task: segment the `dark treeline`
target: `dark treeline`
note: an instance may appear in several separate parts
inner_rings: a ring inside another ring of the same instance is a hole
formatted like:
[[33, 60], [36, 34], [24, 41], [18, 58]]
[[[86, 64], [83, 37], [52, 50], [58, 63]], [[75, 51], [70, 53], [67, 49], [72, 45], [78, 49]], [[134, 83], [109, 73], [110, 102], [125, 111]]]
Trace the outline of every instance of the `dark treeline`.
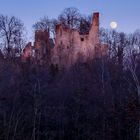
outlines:
[[[15, 17], [0, 16], [0, 34], [2, 50], [0, 56], [0, 140], [139, 140], [139, 114], [140, 92], [140, 32], [139, 30], [131, 34], [119, 33], [115, 31], [100, 29], [101, 42], [107, 43], [109, 48], [108, 52], [105, 56], [82, 63], [79, 61], [68, 70], [56, 68], [52, 66], [35, 64], [31, 62], [23, 63], [20, 59], [20, 55], [24, 46], [25, 40], [23, 34], [24, 30], [23, 23]], [[62, 24], [65, 21], [64, 26], [80, 29], [84, 24], [85, 29], [80, 31], [85, 34], [88, 32], [89, 26], [88, 22], [79, 25], [79, 19], [76, 19], [76, 22], [66, 22], [65, 15], [58, 16]], [[42, 20], [34, 25], [35, 29], [41, 29], [39, 26]], [[48, 22], [43, 25], [48, 29]], [[62, 13], [66, 12], [70, 13], [71, 8]], [[51, 24], [51, 28], [56, 24]], [[91, 21], [89, 17], [87, 21]], [[10, 27], [11, 27], [11, 31], [9, 32]], [[51, 31], [55, 34], [54, 30]], [[4, 25], [10, 25], [8, 27]]]

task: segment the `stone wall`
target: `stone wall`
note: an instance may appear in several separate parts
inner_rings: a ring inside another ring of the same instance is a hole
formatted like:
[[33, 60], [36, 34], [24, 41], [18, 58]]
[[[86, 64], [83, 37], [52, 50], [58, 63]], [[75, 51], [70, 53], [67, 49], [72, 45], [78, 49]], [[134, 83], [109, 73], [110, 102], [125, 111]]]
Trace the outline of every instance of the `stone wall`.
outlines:
[[32, 49], [33, 47], [31, 42], [29, 42], [25, 47], [23, 50], [22, 57], [22, 61], [25, 62], [32, 57]]
[[50, 37], [49, 30], [45, 31], [39, 31], [41, 30], [35, 32], [35, 41], [33, 45], [33, 47], [30, 41], [25, 47], [23, 51], [22, 58], [22, 59], [25, 63], [29, 58], [34, 61], [39, 62], [40, 62], [44, 59], [49, 57], [48, 56], [50, 51]]
[[89, 33], [88, 35], [80, 35], [80, 33], [78, 31], [73, 29], [65, 28], [61, 25], [57, 25], [56, 29], [56, 33], [55, 46], [52, 52], [52, 63], [55, 64], [63, 65], [67, 64], [67, 66], [74, 64], [77, 60], [81, 58], [82, 60], [80, 61], [85, 61], [90, 58], [92, 58], [94, 57], [95, 49], [95, 45], [100, 43], [99, 40], [99, 13], [94, 13]]
[[29, 57], [36, 58], [35, 61], [37, 61], [41, 62], [42, 60], [46, 60], [50, 64], [59, 65], [59, 67], [66, 67], [68, 68], [78, 61], [84, 62], [88, 59], [93, 59], [94, 57], [98, 57], [98, 53], [101, 52], [104, 56], [106, 53], [107, 49], [107, 45], [104, 45], [100, 43], [99, 34], [99, 13], [95, 12], [93, 15], [91, 26], [89, 32], [89, 34], [83, 35], [80, 34], [78, 30], [68, 28], [64, 27], [60, 24], [56, 26], [56, 32], [55, 30], [56, 35], [55, 40], [55, 44], [53, 44], [51, 39], [50, 38], [49, 30], [45, 31], [36, 31], [35, 34], [35, 41], [33, 46], [29, 43], [28, 43], [23, 52], [23, 56], [24, 60]]

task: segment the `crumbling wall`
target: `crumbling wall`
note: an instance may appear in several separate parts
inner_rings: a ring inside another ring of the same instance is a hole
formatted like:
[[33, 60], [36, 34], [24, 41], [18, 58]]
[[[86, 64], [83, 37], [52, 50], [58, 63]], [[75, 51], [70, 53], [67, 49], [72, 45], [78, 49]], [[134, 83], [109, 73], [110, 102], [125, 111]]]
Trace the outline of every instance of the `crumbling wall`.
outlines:
[[50, 37], [49, 30], [45, 31], [43, 31], [39, 30], [35, 32], [35, 41], [33, 46], [32, 47], [31, 42], [28, 43], [25, 48], [23, 52], [22, 59], [24, 61], [25, 61], [30, 57], [31, 57], [33, 61], [40, 62], [45, 58], [49, 58], [47, 56], [49, 55], [50, 49]]
[[31, 58], [32, 54], [32, 49], [33, 47], [31, 42], [29, 42], [25, 47], [23, 50], [22, 57], [22, 61], [25, 62], [29, 59]]
[[[65, 28], [61, 25], [57, 25], [56, 28], [56, 33], [55, 46], [53, 50], [52, 57], [52, 63], [57, 64], [57, 63], [60, 64], [64, 65], [67, 64], [67, 66], [75, 63], [79, 58], [79, 54], [83, 56], [83, 59], [84, 61], [90, 57], [91, 58], [93, 58], [95, 51], [95, 45], [98, 44], [99, 44], [99, 13], [94, 13], [92, 21], [90, 30], [88, 35], [79, 35], [81, 34], [77, 30], [66, 28]], [[62, 60], [62, 56], [64, 57]]]
[[[55, 64], [53, 65], [58, 65], [61, 67], [65, 67], [69, 68], [71, 66], [76, 62], [80, 60], [80, 61], [84, 62], [88, 59], [93, 59], [94, 57], [98, 57], [98, 55], [100, 55], [106, 54], [107, 48], [107, 46], [100, 43], [99, 36], [99, 13], [94, 13], [93, 16], [91, 26], [89, 32], [89, 34], [83, 35], [80, 34], [78, 30], [68, 28], [64, 27], [60, 24], [56, 26], [56, 33], [55, 44], [52, 44], [52, 42], [50, 38], [49, 30], [45, 31], [36, 31], [35, 34], [35, 39], [34, 46], [30, 45], [32, 44], [30, 43], [25, 47], [24, 52], [24, 57], [26, 58], [32, 55], [32, 49], [35, 52], [33, 57], [35, 57], [37, 61], [46, 60], [50, 63]], [[99, 52], [103, 52], [101, 53], [99, 54]]]

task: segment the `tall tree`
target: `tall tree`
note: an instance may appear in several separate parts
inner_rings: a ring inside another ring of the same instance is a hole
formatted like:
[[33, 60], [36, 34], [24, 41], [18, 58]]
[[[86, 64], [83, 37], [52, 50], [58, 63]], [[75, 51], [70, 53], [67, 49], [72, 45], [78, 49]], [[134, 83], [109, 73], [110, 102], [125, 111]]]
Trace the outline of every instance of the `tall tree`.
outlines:
[[79, 28], [80, 34], [85, 35], [83, 34], [88, 34], [91, 26], [92, 16], [90, 15], [88, 16], [81, 16], [80, 23], [80, 27]]
[[81, 14], [80, 14], [78, 9], [73, 7], [68, 8], [64, 9], [60, 15], [59, 15], [58, 19], [61, 24], [66, 27], [68, 27], [72, 29], [74, 28], [75, 29], [79, 29], [81, 17]]
[[15, 53], [19, 46], [21, 49], [21, 46], [23, 42], [23, 38], [24, 26], [20, 19], [17, 18], [13, 16], [9, 17], [8, 16], [0, 15], [0, 37], [2, 44], [2, 45], [5, 50], [6, 57], [12, 57], [13, 55], [13, 53]]
[[44, 17], [39, 19], [33, 26], [34, 30], [38, 30], [45, 31], [49, 30], [52, 36], [55, 37], [55, 27], [57, 23], [57, 20], [55, 19], [49, 19], [48, 17], [44, 16]]

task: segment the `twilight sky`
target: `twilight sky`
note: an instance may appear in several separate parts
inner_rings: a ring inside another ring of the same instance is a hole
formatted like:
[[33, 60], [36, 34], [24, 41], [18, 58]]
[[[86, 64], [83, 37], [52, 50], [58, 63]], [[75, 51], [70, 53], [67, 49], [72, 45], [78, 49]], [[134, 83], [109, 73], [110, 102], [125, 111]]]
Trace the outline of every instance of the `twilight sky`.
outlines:
[[109, 25], [111, 21], [115, 21], [119, 24], [117, 30], [122, 31], [129, 33], [132, 32], [137, 29], [140, 29], [140, 0], [0, 0], [0, 14], [9, 15], [9, 16], [13, 15], [19, 18], [23, 21], [28, 32], [28, 36], [30, 40], [31, 39], [32, 33], [32, 26], [39, 18], [44, 16], [45, 15], [51, 18], [57, 18], [57, 17], [61, 12], [64, 8], [71, 7], [75, 7], [79, 9], [82, 14], [88, 15], [96, 11], [100, 11], [100, 23], [101, 27], [107, 28], [111, 28], [110, 27]]

